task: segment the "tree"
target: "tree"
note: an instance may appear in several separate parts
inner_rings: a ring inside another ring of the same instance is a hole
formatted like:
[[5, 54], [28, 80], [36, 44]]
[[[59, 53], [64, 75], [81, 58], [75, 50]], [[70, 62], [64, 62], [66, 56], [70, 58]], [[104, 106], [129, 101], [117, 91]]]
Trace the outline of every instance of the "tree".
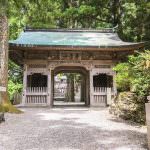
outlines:
[[111, 107], [111, 111], [123, 118], [126, 119], [130, 119], [133, 121], [141, 123], [145, 123], [145, 104], [147, 101], [147, 96], [149, 95], [150, 89], [150, 51], [146, 51], [141, 53], [137, 53], [137, 54], [133, 56], [129, 56], [128, 62], [119, 64], [114, 68], [117, 72], [117, 76], [116, 78], [117, 84], [121, 92], [118, 95]]
[[[0, 76], [1, 74], [0, 79], [0, 86], [7, 87], [7, 81], [8, 83], [7, 76], [7, 67], [8, 69], [7, 65], [9, 64], [7, 64], [8, 58], [8, 41], [7, 37], [8, 39], [7, 33], [8, 35], [7, 30], [8, 32], [7, 27], [7, 17], [5, 12], [5, 8], [4, 8], [6, 5], [7, 4], [3, 1], [1, 1], [0, 18]], [[6, 102], [8, 97], [7, 98], [7, 93], [4, 89], [4, 91], [0, 91], [1, 98], [1, 102]]]
[[8, 15], [10, 28], [10, 38], [12, 39], [16, 38], [21, 31], [26, 27], [39, 28], [97, 28], [97, 29], [101, 28], [105, 28], [114, 27], [118, 25], [118, 32], [122, 39], [126, 41], [149, 41], [150, 39], [149, 35], [150, 31], [149, 27], [150, 25], [150, 2], [147, 0], [142, 0], [138, 1], [132, 0], [100, 0], [50, 0], [23, 0], [19, 1], [15, 0], [9, 0], [9, 11]]
[[66, 74], [67, 78], [67, 87], [66, 100], [68, 102], [74, 102], [75, 100], [75, 89], [74, 84], [75, 74], [73, 73], [68, 73]]
[[6, 91], [1, 92], [2, 105], [4, 106], [5, 111], [14, 112], [19, 113], [17, 112], [21, 112], [20, 111], [16, 109], [16, 108], [12, 106], [8, 98], [8, 28], [7, 11], [6, 12], [7, 5], [7, 1], [3, 0], [2, 2], [1, 0], [0, 11], [1, 9], [0, 14], [0, 53], [1, 58], [0, 73], [1, 77], [0, 75], [0, 85], [4, 87], [6, 87]]

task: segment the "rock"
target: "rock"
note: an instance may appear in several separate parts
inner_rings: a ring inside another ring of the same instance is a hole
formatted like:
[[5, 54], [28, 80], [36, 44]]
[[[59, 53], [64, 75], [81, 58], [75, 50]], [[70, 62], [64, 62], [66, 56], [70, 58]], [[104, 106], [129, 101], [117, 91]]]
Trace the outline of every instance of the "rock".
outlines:
[[144, 97], [138, 97], [135, 93], [129, 92], [123, 92], [119, 93], [115, 100], [113, 102], [111, 106], [110, 107], [110, 113], [111, 113], [118, 116], [118, 117], [122, 118], [126, 120], [131, 120], [135, 122], [142, 123], [142, 124], [145, 123], [145, 104]]

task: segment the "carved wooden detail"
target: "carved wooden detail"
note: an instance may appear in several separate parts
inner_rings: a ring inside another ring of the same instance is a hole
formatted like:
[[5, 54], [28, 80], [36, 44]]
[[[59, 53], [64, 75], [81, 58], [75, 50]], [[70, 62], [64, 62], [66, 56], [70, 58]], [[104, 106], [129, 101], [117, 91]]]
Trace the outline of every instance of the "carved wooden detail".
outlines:
[[49, 51], [51, 52], [43, 51], [31, 51], [26, 54], [25, 52], [24, 54], [24, 58], [29, 59], [35, 60], [37, 59], [41, 60], [45, 59], [50, 60], [112, 60], [114, 58], [114, 59], [118, 58], [116, 56], [117, 54], [114, 56], [113, 53], [111, 53], [100, 51], [99, 52], [95, 51], [66, 51], [60, 50], [62, 51]]
[[81, 66], [87, 69], [88, 70], [90, 70], [91, 69], [93, 65], [92, 66], [92, 62], [88, 61], [86, 62], [74, 60], [69, 61], [65, 60], [67, 61], [49, 61], [49, 67], [47, 68], [51, 68], [53, 71], [56, 67], [63, 66], [80, 66], [81, 68]]
[[31, 68], [46, 68], [46, 64], [29, 64], [28, 67]]

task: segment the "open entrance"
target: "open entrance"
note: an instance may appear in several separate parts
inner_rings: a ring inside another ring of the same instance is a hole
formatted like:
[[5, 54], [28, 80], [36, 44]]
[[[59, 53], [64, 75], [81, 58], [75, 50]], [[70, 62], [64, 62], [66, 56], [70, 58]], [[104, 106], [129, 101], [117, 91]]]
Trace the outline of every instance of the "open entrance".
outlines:
[[85, 106], [89, 105], [89, 90], [88, 85], [89, 87], [88, 72], [84, 68], [80, 67], [66, 67], [62, 66], [64, 67], [58, 67], [54, 70], [53, 87], [53, 106]]

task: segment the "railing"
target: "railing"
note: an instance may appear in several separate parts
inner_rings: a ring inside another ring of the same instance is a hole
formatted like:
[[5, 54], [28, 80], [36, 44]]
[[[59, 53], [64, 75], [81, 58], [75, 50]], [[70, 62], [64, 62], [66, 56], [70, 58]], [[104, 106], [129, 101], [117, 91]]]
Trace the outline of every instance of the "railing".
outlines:
[[47, 96], [40, 95], [36, 96], [28, 96], [30, 95], [26, 96], [26, 102], [25, 100], [26, 104], [46, 104], [47, 102]]
[[[102, 94], [107, 93], [107, 92], [109, 88], [110, 87], [94, 87], [94, 92], [97, 93], [101, 93]], [[114, 93], [114, 89], [112, 88], [110, 88], [112, 93]]]
[[27, 87], [26, 92], [29, 93], [42, 93], [45, 92], [43, 93], [47, 92], [47, 87]]
[[115, 93], [114, 94], [114, 89], [109, 87], [93, 87], [93, 91], [94, 89], [93, 94], [93, 105], [98, 106], [106, 106], [106, 105], [111, 103], [111, 100]]
[[47, 99], [48, 93], [47, 87], [27, 87], [26, 90], [26, 96], [25, 103], [28, 104], [46, 104], [47, 103]]

